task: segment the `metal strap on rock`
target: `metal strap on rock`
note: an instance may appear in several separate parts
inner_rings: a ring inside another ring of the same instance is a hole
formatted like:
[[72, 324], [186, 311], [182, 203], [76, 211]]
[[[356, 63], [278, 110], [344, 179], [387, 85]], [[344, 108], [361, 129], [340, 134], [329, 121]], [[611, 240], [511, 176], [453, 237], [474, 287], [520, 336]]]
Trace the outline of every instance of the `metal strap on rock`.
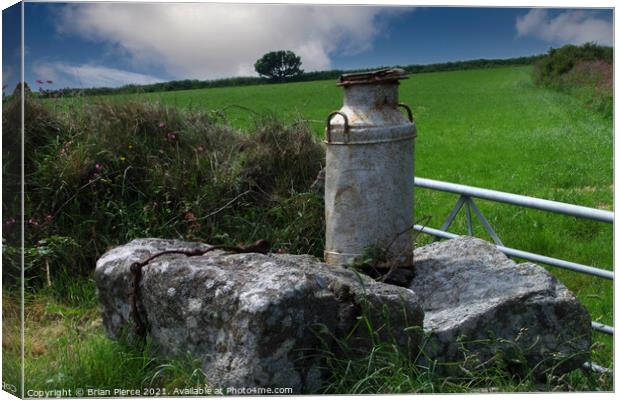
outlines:
[[153, 260], [161, 256], [171, 254], [181, 254], [189, 257], [196, 256], [200, 256], [215, 250], [222, 250], [233, 253], [257, 253], [266, 254], [270, 251], [271, 243], [267, 240], [261, 239], [246, 247], [231, 246], [225, 245], [216, 245], [203, 250], [199, 249], [187, 250], [166, 250], [155, 254], [142, 261], [132, 263], [130, 267], [131, 279], [131, 287], [129, 293], [129, 300], [134, 322], [134, 330], [137, 336], [142, 337], [146, 336], [146, 323], [141, 314], [138, 305], [141, 295], [140, 288], [140, 284], [142, 277], [142, 268], [149, 264]]

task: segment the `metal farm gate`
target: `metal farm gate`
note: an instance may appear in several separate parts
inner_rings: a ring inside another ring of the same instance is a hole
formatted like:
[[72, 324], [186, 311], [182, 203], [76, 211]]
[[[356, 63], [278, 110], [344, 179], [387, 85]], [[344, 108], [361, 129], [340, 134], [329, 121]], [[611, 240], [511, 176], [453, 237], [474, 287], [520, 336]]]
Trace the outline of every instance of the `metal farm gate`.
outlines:
[[[436, 229], [420, 225], [415, 225], [414, 229], [419, 232], [435, 236], [437, 241], [441, 238], [451, 239], [460, 236], [447, 231], [461, 209], [465, 206], [468, 234], [473, 235], [473, 228], [472, 211], [494, 242], [498, 249], [510, 257], [516, 257], [547, 265], [566, 269], [603, 279], [614, 280], [614, 272], [555, 258], [549, 257], [504, 246], [501, 240], [488, 221], [474, 202], [474, 198], [503, 203], [582, 218], [611, 224], [615, 221], [613, 212], [542, 199], [486, 189], [423, 178], [415, 177], [414, 182], [415, 187], [451, 193], [460, 195], [457, 202], [440, 228]], [[592, 321], [592, 329], [613, 336], [615, 327]], [[609, 370], [594, 364], [588, 363], [584, 366], [599, 372], [609, 372]]]

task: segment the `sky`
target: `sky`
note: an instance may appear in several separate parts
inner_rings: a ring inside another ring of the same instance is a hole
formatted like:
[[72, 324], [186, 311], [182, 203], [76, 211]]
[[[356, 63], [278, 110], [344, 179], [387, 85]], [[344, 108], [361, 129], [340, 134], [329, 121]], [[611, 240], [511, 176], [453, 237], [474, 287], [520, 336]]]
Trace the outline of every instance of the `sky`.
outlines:
[[[612, 9], [415, 7], [391, 6], [338, 6], [177, 3], [25, 3], [25, 79], [36, 89], [35, 80], [52, 80], [52, 84], [43, 83], [44, 88], [118, 86], [130, 83], [142, 84], [179, 79], [213, 79], [237, 76], [257, 76], [252, 65], [264, 54], [273, 50], [292, 50], [301, 57], [303, 70], [356, 69], [395, 65], [423, 64], [483, 58], [507, 58], [545, 53], [552, 47], [589, 42], [613, 45], [613, 13]], [[13, 88], [19, 76], [15, 34], [20, 26], [10, 20], [20, 15], [9, 9], [3, 11], [3, 84]]]

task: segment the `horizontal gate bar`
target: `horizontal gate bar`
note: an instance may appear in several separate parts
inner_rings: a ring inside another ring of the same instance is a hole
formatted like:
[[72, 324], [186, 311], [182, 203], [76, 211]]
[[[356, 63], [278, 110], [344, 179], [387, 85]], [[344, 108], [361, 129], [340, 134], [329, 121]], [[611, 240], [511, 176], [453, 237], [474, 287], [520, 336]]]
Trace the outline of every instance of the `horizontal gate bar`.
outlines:
[[593, 321], [591, 324], [593, 329], [609, 335], [614, 335], [614, 327], [609, 326], [601, 323], [595, 322]]
[[603, 210], [548, 200], [486, 189], [434, 180], [430, 179], [415, 177], [414, 182], [415, 186], [473, 197], [520, 206], [547, 211], [609, 223], [613, 223], [614, 219], [614, 212]]
[[[563, 260], [523, 251], [503, 246], [496, 245], [497, 248], [508, 256], [512, 256], [519, 257], [524, 259], [574, 271], [612, 280], [614, 279], [614, 273], [609, 271]], [[414, 229], [417, 231], [435, 236], [450, 239], [458, 237], [460, 236], [449, 232], [448, 232], [419, 225], [414, 225]]]

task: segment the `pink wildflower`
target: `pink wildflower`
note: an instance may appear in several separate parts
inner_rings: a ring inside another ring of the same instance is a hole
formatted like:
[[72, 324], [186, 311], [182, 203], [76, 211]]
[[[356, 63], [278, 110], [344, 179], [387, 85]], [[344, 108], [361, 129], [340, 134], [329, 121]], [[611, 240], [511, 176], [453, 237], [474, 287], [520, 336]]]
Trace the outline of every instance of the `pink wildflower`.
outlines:
[[52, 222], [54, 217], [52, 216], [54, 215], [48, 214], [45, 217], [45, 222], [49, 224], [50, 223]]
[[5, 220], [5, 225], [10, 226], [14, 225], [16, 222], [15, 218], [12, 217]]
[[37, 226], [39, 225], [38, 221], [34, 218], [29, 218], [31, 219], [28, 219], [27, 223], [28, 225]]
[[162, 129], [166, 127], [166, 123], [164, 122], [160, 122], [158, 125], [158, 127]]
[[174, 141], [178, 140], [178, 136], [176, 132], [168, 132], [166, 135], [166, 139], [170, 141]]

